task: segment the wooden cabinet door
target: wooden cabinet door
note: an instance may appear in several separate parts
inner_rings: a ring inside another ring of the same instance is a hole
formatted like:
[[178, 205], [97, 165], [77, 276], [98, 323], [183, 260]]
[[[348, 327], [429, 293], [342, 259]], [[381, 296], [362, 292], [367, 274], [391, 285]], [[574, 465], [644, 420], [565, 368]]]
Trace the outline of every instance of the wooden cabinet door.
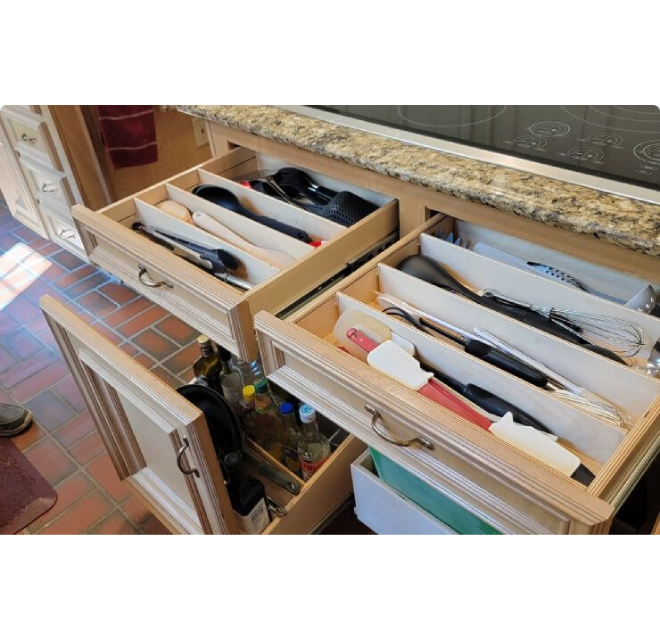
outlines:
[[41, 299], [41, 307], [90, 411], [120, 478], [139, 494], [158, 518], [174, 532], [185, 534], [219, 534], [236, 532], [236, 525], [208, 428], [203, 413], [126, 354], [79, 319], [61, 304], [49, 296]]

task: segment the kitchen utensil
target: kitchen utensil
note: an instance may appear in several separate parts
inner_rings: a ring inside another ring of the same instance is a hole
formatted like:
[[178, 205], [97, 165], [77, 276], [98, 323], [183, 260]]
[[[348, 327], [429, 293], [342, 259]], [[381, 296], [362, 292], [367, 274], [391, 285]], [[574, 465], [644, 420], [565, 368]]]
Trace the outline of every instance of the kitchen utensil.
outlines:
[[603, 343], [610, 349], [621, 356], [634, 357], [645, 343], [645, 336], [643, 331], [639, 326], [628, 320], [609, 316], [597, 315], [566, 309], [559, 309], [552, 307], [542, 307], [526, 303], [504, 295], [495, 290], [490, 289], [483, 292], [484, 297], [492, 299], [501, 304], [524, 310], [535, 312], [549, 319], [580, 338]]
[[229, 243], [237, 247], [258, 259], [278, 269], [284, 269], [294, 263], [295, 259], [282, 252], [264, 249], [254, 245], [243, 238], [230, 229], [207, 214], [202, 212], [193, 212], [192, 219], [195, 225]]
[[301, 201], [292, 197], [274, 180], [273, 176], [267, 176], [263, 177], [257, 177], [240, 183], [266, 195], [280, 199], [292, 205], [312, 213], [318, 214], [322, 208], [322, 204], [315, 204], [305, 201]]
[[319, 215], [324, 218], [344, 226], [349, 227], [357, 223], [375, 211], [379, 207], [348, 191], [344, 191], [336, 195], [321, 211]]
[[259, 474], [274, 482], [274, 483], [283, 488], [293, 495], [299, 495], [301, 488], [300, 483], [296, 481], [286, 473], [280, 470], [273, 465], [263, 461], [259, 461], [257, 469]]
[[[390, 306], [384, 309], [384, 313], [402, 316], [406, 319], [405, 315], [412, 316], [422, 327], [440, 334], [463, 346], [467, 353], [538, 387], [545, 387], [548, 381], [546, 376], [531, 367], [484, 342], [471, 338], [467, 338], [462, 335], [463, 331], [458, 331], [443, 322], [436, 322], [426, 314], [422, 314], [415, 308], [412, 314], [406, 309], [396, 306]], [[386, 301], [380, 298], [389, 296], [379, 296], [378, 301], [383, 305]]]
[[190, 212], [184, 205], [172, 200], [166, 200], [156, 205], [156, 208], [173, 217], [182, 221], [192, 223]]
[[442, 232], [438, 232], [437, 235], [438, 239], [444, 240], [451, 244], [464, 248], [469, 249], [468, 242], [463, 240], [460, 236], [454, 237], [454, 232], [447, 234]]
[[649, 314], [653, 312], [658, 302], [657, 295], [654, 288], [648, 285], [644, 288], [624, 305], [628, 308]]
[[326, 204], [332, 200], [337, 194], [337, 192], [314, 183], [309, 175], [298, 169], [291, 167], [284, 167], [272, 176], [275, 182], [284, 190], [291, 190], [295, 193], [308, 199], [317, 204]]
[[312, 242], [312, 238], [305, 231], [266, 216], [256, 214], [241, 205], [237, 197], [228, 190], [214, 185], [199, 185], [193, 189], [193, 194], [254, 221], [306, 243]]
[[649, 357], [646, 364], [646, 373], [654, 377], [660, 376], [660, 339], [657, 340], [652, 349]]
[[175, 238], [158, 230], [140, 223], [135, 223], [132, 228], [143, 233], [159, 244], [171, 250], [177, 255], [193, 263], [226, 282], [243, 290], [250, 290], [254, 286], [249, 282], [237, 277], [229, 272], [238, 268], [240, 264], [231, 254], [221, 249], [212, 249], [195, 244], [181, 238]]
[[496, 260], [515, 267], [541, 275], [549, 279], [571, 286], [580, 290], [587, 291], [586, 287], [579, 280], [562, 270], [548, 265], [528, 261], [515, 255], [494, 247], [482, 242], [479, 242], [471, 249], [476, 253]]

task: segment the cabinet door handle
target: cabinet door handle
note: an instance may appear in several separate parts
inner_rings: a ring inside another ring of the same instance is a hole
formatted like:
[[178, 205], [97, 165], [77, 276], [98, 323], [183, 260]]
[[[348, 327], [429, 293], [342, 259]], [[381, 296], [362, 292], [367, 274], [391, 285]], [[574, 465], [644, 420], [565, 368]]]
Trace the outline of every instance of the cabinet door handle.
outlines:
[[40, 190], [45, 193], [49, 194], [56, 193], [59, 189], [59, 185], [56, 183], [45, 183], [41, 185]]
[[24, 132], [21, 136], [21, 140], [30, 144], [36, 144], [38, 140], [37, 139], [36, 137], [30, 137], [25, 133]]
[[149, 288], [155, 288], [166, 287], [172, 289], [173, 287], [170, 281], [164, 280], [157, 282], [153, 281], [150, 276], [148, 272], [147, 268], [140, 264], [138, 265], [139, 269], [138, 278], [141, 284]]
[[181, 448], [179, 449], [176, 460], [178, 469], [185, 475], [194, 475], [198, 478], [201, 476], [198, 470], [194, 468], [184, 468], [183, 463], [183, 457], [186, 451], [190, 445], [188, 438], [184, 435], [182, 438], [183, 444]]
[[63, 229], [58, 232], [58, 234], [62, 239], [66, 240], [70, 240], [76, 237], [76, 231], [75, 231], [71, 229]]
[[379, 411], [371, 406], [367, 405], [364, 407], [372, 416], [371, 423], [372, 430], [382, 439], [393, 445], [401, 447], [409, 447], [415, 444], [418, 444], [430, 450], [434, 450], [434, 444], [424, 438], [418, 437], [408, 440], [402, 440], [394, 438], [385, 431], [378, 423], [378, 421], [381, 417]]

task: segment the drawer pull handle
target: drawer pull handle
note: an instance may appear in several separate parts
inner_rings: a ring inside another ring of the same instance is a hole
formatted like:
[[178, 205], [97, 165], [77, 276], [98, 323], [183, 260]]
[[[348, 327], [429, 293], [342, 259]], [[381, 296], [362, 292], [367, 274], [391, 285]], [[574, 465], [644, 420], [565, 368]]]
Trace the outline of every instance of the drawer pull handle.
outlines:
[[30, 144], [36, 144], [38, 140], [37, 139], [36, 137], [30, 137], [25, 133], [24, 132], [21, 136], [21, 140]]
[[59, 189], [59, 185], [56, 183], [45, 183], [41, 185], [41, 191], [48, 194], [56, 193]]
[[155, 288], [166, 287], [172, 289], [173, 285], [169, 281], [163, 280], [159, 282], [153, 281], [149, 275], [147, 268], [139, 264], [138, 266], [139, 268], [138, 278], [141, 284], [149, 288]]
[[66, 240], [70, 240], [76, 237], [76, 231], [75, 231], [71, 229], [63, 229], [58, 232], [58, 234], [62, 239]]
[[184, 468], [183, 463], [183, 457], [186, 451], [190, 445], [189, 439], [185, 435], [182, 437], [183, 445], [179, 450], [177, 456], [177, 466], [180, 471], [185, 475], [195, 475], [195, 477], [199, 478], [200, 474], [198, 470], [194, 468]]
[[366, 404], [365, 409], [372, 415], [371, 424], [372, 430], [381, 438], [391, 444], [401, 447], [410, 447], [411, 445], [418, 444], [430, 450], [434, 450], [434, 444], [423, 438], [419, 437], [408, 440], [401, 440], [392, 437], [379, 426], [378, 421], [381, 417], [378, 410]]

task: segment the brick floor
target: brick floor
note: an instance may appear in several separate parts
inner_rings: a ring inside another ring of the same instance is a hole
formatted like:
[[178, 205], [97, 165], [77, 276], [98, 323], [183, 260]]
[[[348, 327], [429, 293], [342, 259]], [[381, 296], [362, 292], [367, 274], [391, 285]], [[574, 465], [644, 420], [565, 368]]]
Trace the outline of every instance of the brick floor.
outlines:
[[166, 530], [119, 480], [80, 394], [38, 306], [40, 296], [49, 295], [61, 301], [86, 323], [111, 340], [138, 362], [175, 387], [190, 381], [187, 377], [196, 352], [193, 344], [197, 333], [105, 272], [88, 265], [13, 220], [0, 197], [0, 402], [21, 404], [33, 410], [35, 418], [32, 428], [13, 440], [58, 492], [58, 501], [52, 509], [30, 525], [26, 532], [34, 534], [166, 534]]

